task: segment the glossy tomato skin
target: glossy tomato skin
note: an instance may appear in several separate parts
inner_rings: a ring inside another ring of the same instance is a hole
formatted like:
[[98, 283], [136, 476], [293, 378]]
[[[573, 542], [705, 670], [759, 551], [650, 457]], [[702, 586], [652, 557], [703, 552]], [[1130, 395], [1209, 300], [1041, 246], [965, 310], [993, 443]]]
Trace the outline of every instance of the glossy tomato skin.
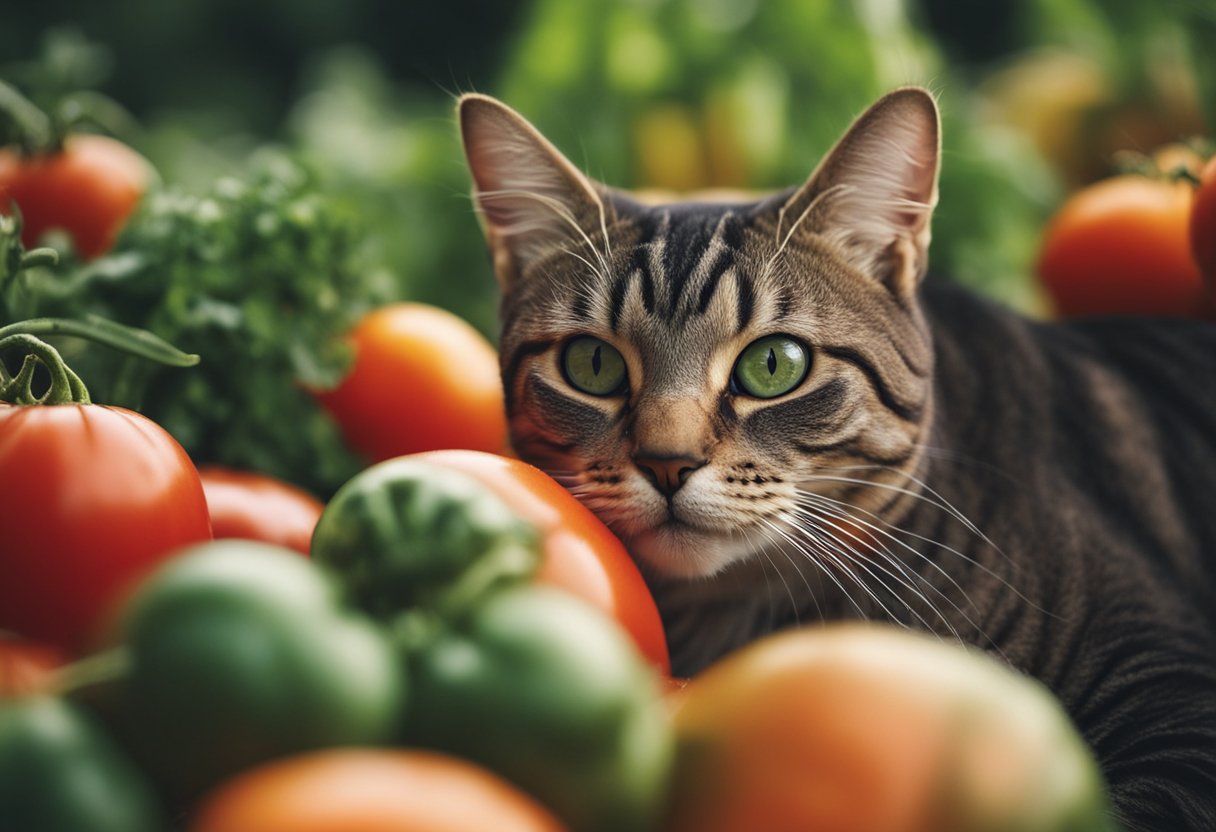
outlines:
[[223, 785], [205, 800], [190, 826], [190, 832], [438, 832], [563, 832], [564, 827], [534, 800], [496, 776], [471, 763], [434, 752], [407, 750], [339, 749], [286, 758], [243, 773]]
[[197, 471], [180, 445], [162, 428], [139, 414], [117, 407], [66, 404], [46, 406], [0, 405], [0, 525], [4, 530], [0, 561], [5, 579], [0, 582], [0, 627], [52, 645], [70, 654], [88, 649], [103, 635], [115, 606], [138, 579], [181, 546], [212, 538], [203, 489]]
[[316, 393], [317, 398], [335, 419], [349, 445], [374, 462], [400, 455], [445, 448], [465, 448], [499, 453], [507, 447], [504, 401], [496, 351], [488, 341], [468, 323], [445, 310], [419, 303], [396, 303], [374, 310], [362, 318], [350, 335], [356, 355], [352, 370], [336, 389]]
[[262, 541], [286, 547], [307, 555], [313, 531], [324, 506], [316, 497], [297, 487], [267, 475], [215, 466], [204, 466], [198, 470], [205, 493], [215, 539], [237, 538]]
[[1204, 167], [1200, 176], [1200, 183], [1195, 197], [1189, 225], [1190, 242], [1194, 258], [1204, 276], [1208, 294], [1210, 310], [1216, 310], [1216, 156], [1212, 156]]
[[107, 136], [80, 134], [67, 137], [62, 150], [49, 155], [20, 158], [10, 151], [0, 151], [0, 204], [7, 205], [11, 199], [20, 207], [23, 219], [22, 241], [28, 249], [34, 247], [45, 232], [57, 228], [65, 229], [73, 237], [77, 253], [84, 259], [93, 259], [111, 248], [120, 229], [138, 204], [154, 174], [147, 160], [125, 144]]
[[639, 570], [620, 540], [588, 509], [545, 472], [521, 460], [474, 451], [448, 450], [418, 455], [421, 460], [472, 475], [495, 491], [510, 507], [540, 530], [543, 536], [543, 556], [537, 581], [569, 591], [599, 608], [622, 625], [651, 664], [665, 674], [670, 674], [670, 662], [665, 634], [657, 606]]
[[1125, 174], [1105, 180], [1076, 192], [1048, 224], [1038, 264], [1038, 274], [1061, 317], [1109, 314], [1197, 317], [1202, 306], [1202, 285], [1199, 270], [1191, 254], [1188, 226], [1195, 189], [1190, 183]]

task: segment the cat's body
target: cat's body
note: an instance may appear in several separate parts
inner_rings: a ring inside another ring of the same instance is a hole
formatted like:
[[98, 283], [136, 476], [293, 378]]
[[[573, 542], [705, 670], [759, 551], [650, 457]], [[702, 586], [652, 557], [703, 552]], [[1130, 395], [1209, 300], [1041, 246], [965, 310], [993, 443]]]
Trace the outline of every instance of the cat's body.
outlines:
[[979, 645], [1044, 682], [1060, 698], [1101, 761], [1118, 808], [1131, 830], [1216, 830], [1216, 373], [1216, 327], [1195, 323], [1125, 320], [1056, 325], [1035, 324], [947, 286], [922, 285], [938, 161], [936, 109], [925, 93], [908, 89], [888, 96], [861, 118], [803, 188], [755, 204], [644, 206], [586, 180], [520, 118], [492, 100], [472, 96], [461, 103], [464, 137], [504, 290], [502, 349], [512, 437], [520, 454], [556, 475], [623, 538], [647, 575], [665, 620], [676, 672], [689, 673], [769, 631], [847, 616], [890, 621]]

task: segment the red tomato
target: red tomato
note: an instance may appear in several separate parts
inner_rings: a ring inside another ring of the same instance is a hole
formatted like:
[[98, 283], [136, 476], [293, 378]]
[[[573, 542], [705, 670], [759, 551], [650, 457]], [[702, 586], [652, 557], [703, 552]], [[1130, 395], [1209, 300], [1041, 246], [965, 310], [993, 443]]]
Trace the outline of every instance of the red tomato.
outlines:
[[64, 662], [62, 655], [55, 649], [0, 632], [0, 699], [34, 693], [46, 689], [55, 672]]
[[96, 258], [111, 248], [119, 231], [138, 203], [154, 174], [148, 162], [131, 148], [114, 139], [100, 135], [78, 134], [66, 138], [62, 151], [46, 156], [20, 158], [10, 151], [0, 151], [0, 205], [7, 207], [9, 200], [17, 202], [23, 218], [23, 242], [28, 249], [34, 247], [45, 231], [64, 228], [73, 238], [77, 253], [84, 259]]
[[1096, 183], [1077, 192], [1063, 206], [1048, 225], [1038, 264], [1038, 273], [1060, 315], [1068, 317], [1097, 314], [1196, 316], [1201, 306], [1203, 290], [1199, 270], [1193, 258], [1187, 232], [1195, 188], [1190, 183], [1125, 174]]
[[664, 629], [655, 603], [636, 565], [618, 538], [588, 509], [559, 484], [538, 468], [516, 459], [472, 451], [436, 451], [420, 455], [427, 462], [470, 474], [491, 488], [520, 515], [533, 524], [544, 534], [544, 556], [538, 580], [568, 591], [598, 607], [618, 621], [631, 636], [645, 657], [666, 675], [671, 670]]
[[529, 796], [489, 772], [469, 762], [427, 751], [336, 749], [283, 759], [238, 775], [206, 799], [190, 827], [190, 832], [490, 832], [561, 832], [565, 827]]
[[24, 406], [0, 405], [0, 575], [0, 626], [72, 653], [87, 649], [101, 636], [111, 610], [133, 583], [180, 546], [212, 538], [203, 489], [196, 470], [179, 444], [158, 425], [132, 411], [106, 406], [65, 404]]
[[293, 549], [307, 555], [313, 530], [324, 506], [316, 497], [292, 485], [259, 473], [239, 471], [213, 466], [199, 469], [215, 539], [236, 538], [264, 541]]
[[667, 832], [936, 832], [956, 830], [1108, 828], [1104, 786], [1095, 762], [1059, 704], [1045, 688], [1014, 673], [985, 654], [891, 627], [854, 624], [784, 631], [737, 651], [699, 675], [677, 697], [673, 719], [679, 748]]
[[1200, 175], [1200, 184], [1196, 192], [1189, 225], [1190, 242], [1193, 256], [1205, 279], [1212, 308], [1216, 309], [1216, 155], [1207, 162]]
[[374, 461], [422, 451], [455, 448], [502, 452], [507, 446], [504, 402], [496, 350], [468, 323], [447, 311], [418, 303], [398, 303], [374, 310], [361, 320], [351, 335], [356, 354], [353, 369], [335, 390], [316, 392], [316, 397], [338, 423], [348, 444]]

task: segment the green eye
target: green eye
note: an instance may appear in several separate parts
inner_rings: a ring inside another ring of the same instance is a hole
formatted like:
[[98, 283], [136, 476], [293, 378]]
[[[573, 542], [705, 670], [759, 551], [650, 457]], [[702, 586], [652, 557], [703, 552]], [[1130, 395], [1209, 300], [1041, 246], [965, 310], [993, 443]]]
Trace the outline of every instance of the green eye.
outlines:
[[810, 364], [808, 350], [797, 341], [787, 336], [775, 335], [761, 338], [746, 347], [737, 360], [732, 379], [733, 385], [746, 394], [758, 398], [771, 398], [782, 395], [794, 389], [806, 376]]
[[568, 382], [578, 390], [595, 396], [609, 396], [619, 391], [626, 378], [626, 367], [622, 356], [614, 347], [596, 337], [582, 336], [572, 340], [566, 345], [562, 357], [562, 368]]

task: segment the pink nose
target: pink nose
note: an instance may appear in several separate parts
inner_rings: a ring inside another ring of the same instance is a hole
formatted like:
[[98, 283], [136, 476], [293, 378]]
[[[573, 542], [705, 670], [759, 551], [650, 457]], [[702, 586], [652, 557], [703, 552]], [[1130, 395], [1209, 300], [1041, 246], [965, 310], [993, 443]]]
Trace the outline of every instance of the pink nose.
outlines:
[[682, 456], [649, 455], [634, 457], [634, 463], [660, 493], [669, 498], [673, 496], [683, 485], [691, 473], [705, 464], [705, 460]]

